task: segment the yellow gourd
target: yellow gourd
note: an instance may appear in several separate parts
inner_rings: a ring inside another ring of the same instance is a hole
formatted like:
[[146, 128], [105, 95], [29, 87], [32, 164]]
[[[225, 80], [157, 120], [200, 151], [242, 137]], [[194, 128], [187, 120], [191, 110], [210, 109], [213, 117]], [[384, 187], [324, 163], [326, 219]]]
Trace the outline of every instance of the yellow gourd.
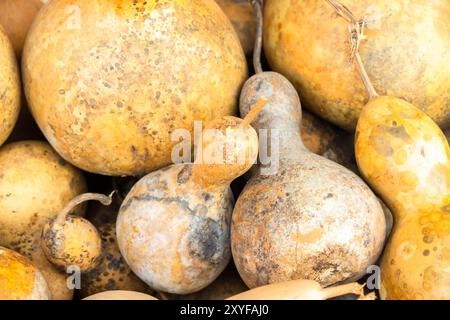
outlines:
[[443, 133], [432, 119], [413, 105], [401, 99], [390, 96], [379, 96], [369, 79], [357, 49], [362, 36], [363, 23], [357, 20], [348, 9], [336, 1], [329, 0], [340, 15], [349, 20], [354, 52], [358, 68], [362, 79], [371, 96], [370, 102], [364, 107], [357, 125], [355, 148], [357, 162], [363, 176], [383, 199], [393, 212], [395, 221], [393, 230], [381, 261], [381, 286], [380, 291], [382, 299], [450, 299], [450, 149]]

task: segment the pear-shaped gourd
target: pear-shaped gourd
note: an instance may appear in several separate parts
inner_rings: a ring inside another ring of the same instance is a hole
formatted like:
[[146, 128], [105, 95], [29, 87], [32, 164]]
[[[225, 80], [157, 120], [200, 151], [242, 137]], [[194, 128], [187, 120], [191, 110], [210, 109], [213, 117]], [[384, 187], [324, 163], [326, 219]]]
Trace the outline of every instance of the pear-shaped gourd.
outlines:
[[[251, 106], [263, 96], [268, 99], [267, 105], [252, 124], [260, 135], [260, 163], [238, 199], [233, 213], [231, 235], [233, 257], [241, 277], [250, 288], [297, 279], [315, 280], [323, 286], [328, 286], [338, 282], [355, 280], [364, 275], [368, 266], [375, 263], [382, 249], [385, 238], [386, 225], [383, 211], [376, 197], [365, 183], [356, 175], [347, 169], [329, 160], [314, 154], [305, 148], [300, 135], [301, 107], [298, 95], [291, 83], [280, 74], [271, 72], [260, 72], [247, 81], [241, 93], [241, 115], [251, 112]], [[258, 62], [255, 70], [262, 70]]]
[[[354, 42], [356, 63], [361, 77], [370, 95], [370, 100], [363, 109], [357, 125], [355, 148], [357, 162], [363, 176], [380, 195], [393, 212], [394, 218], [394, 227], [381, 261], [381, 283], [380, 294], [383, 299], [450, 299], [450, 149], [444, 134], [429, 116], [405, 100], [389, 96], [379, 96], [366, 72], [365, 67]], [[358, 42], [363, 38], [359, 23], [348, 9], [335, 0], [329, 0], [339, 14], [350, 22], [351, 40]]]
[[0, 248], [0, 300], [49, 300], [51, 297], [50, 291], [44, 278], [39, 270], [27, 259], [14, 251], [1, 247]]
[[202, 134], [202, 141], [194, 164], [176, 164], [149, 174], [140, 180], [131, 190], [122, 204], [117, 221], [117, 237], [120, 250], [130, 267], [143, 281], [156, 290], [176, 294], [187, 294], [201, 290], [213, 282], [225, 268], [230, 259], [230, 223], [234, 202], [229, 183], [249, 169], [255, 161], [258, 153], [258, 138], [256, 132], [249, 124], [250, 118], [244, 120], [234, 117], [226, 117], [212, 122]]

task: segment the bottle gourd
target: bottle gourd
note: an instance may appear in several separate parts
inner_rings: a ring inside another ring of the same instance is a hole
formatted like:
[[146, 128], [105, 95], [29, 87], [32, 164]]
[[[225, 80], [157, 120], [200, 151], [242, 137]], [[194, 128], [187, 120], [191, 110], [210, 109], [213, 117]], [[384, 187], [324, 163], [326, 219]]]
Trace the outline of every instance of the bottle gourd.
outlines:
[[315, 280], [325, 287], [341, 281], [351, 281], [364, 275], [368, 266], [375, 263], [382, 249], [385, 238], [386, 227], [384, 215], [379, 202], [367, 185], [354, 173], [330, 160], [314, 154], [305, 148], [300, 135], [301, 105], [297, 92], [290, 82], [280, 74], [272, 72], [263, 72], [259, 60], [261, 41], [262, 18], [260, 3], [255, 3], [259, 16], [258, 39], [254, 50], [257, 74], [248, 80], [242, 90], [240, 104], [242, 117], [251, 111], [251, 106], [263, 96], [268, 99], [266, 106], [252, 124], [260, 132], [260, 141], [264, 130], [268, 131], [268, 149], [260, 145], [260, 159], [263, 151], [269, 149], [272, 154], [279, 157], [278, 169], [273, 163], [269, 165], [260, 163], [237, 201], [232, 217], [231, 240], [233, 257], [241, 277], [250, 288], [297, 279]]
[[404, 100], [391, 96], [379, 96], [369, 78], [357, 48], [363, 36], [361, 28], [364, 22], [357, 19], [352, 12], [337, 1], [329, 0], [341, 16], [349, 21], [356, 63], [362, 79], [370, 95], [370, 100], [365, 106], [358, 121], [356, 133], [355, 152], [358, 165], [363, 176], [391, 209], [394, 215], [394, 227], [381, 261], [381, 284], [380, 293], [382, 299], [450, 299], [450, 149], [444, 134], [433, 120], [418, 108]]
[[[251, 116], [243, 120], [229, 116], [214, 121], [204, 130], [201, 147], [197, 150], [195, 164], [176, 164], [149, 174], [140, 180], [131, 190], [122, 204], [117, 221], [117, 238], [121, 253], [133, 271], [154, 290], [177, 294], [188, 294], [201, 290], [213, 282], [226, 267], [230, 259], [230, 223], [234, 202], [230, 186], [232, 181], [246, 172], [256, 160], [258, 152], [258, 137], [254, 129], [249, 124]], [[216, 155], [222, 156], [222, 161], [212, 161]], [[210, 136], [209, 131], [220, 134]], [[262, 99], [259, 108], [263, 106]]]

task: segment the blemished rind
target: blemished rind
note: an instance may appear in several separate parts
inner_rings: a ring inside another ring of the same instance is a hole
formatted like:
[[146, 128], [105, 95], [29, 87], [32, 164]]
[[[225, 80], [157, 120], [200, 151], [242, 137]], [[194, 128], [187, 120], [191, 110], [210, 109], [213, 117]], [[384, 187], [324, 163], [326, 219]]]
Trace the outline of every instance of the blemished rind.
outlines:
[[357, 172], [356, 164], [354, 159], [353, 140], [352, 134], [345, 132], [312, 114], [302, 109], [301, 137], [306, 148], [312, 152], [338, 163], [355, 172]]
[[119, 290], [113, 290], [111, 291], [107, 291], [96, 294], [93, 295], [85, 298], [82, 300], [158, 300], [158, 299], [152, 296], [138, 292]]
[[449, 213], [450, 199], [450, 150], [445, 136], [433, 120], [417, 108], [404, 100], [392, 97], [381, 96], [371, 100], [363, 110], [357, 126], [355, 151], [359, 168], [365, 178], [391, 209], [394, 215], [394, 226], [391, 237], [383, 254], [381, 266], [381, 298], [386, 299], [432, 299], [450, 299], [450, 217]]
[[14, 52], [9, 39], [1, 26], [0, 27], [0, 105], [0, 146], [4, 143], [12, 131], [19, 115], [20, 107], [20, 85], [19, 72]]
[[33, 20], [39, 10], [47, 0], [0, 0], [0, 24], [4, 29], [10, 40], [13, 46], [16, 56], [20, 58], [25, 40], [27, 34]]
[[139, 176], [172, 163], [171, 150], [178, 141], [172, 141], [171, 134], [178, 129], [187, 129], [192, 133], [195, 120], [206, 123], [213, 119], [235, 113], [240, 89], [248, 74], [244, 52], [230, 22], [214, 0], [150, 0], [128, 1], [78, 0], [75, 5], [71, 0], [56, 0], [43, 7], [32, 26], [24, 48], [23, 65], [24, 87], [33, 115], [47, 139], [63, 158], [86, 171], [108, 175], [132, 175]]
[[17, 253], [4, 247], [0, 247], [0, 300], [49, 300], [51, 296], [49, 289], [45, 280], [40, 272], [28, 259]]
[[239, 38], [244, 51], [246, 55], [251, 55], [253, 51], [255, 42], [256, 30], [256, 14], [249, 0], [217, 0], [216, 1], [230, 20]]
[[[59, 271], [50, 264], [45, 257], [40, 247], [39, 241], [42, 227], [50, 220], [55, 217], [58, 213], [72, 198], [87, 191], [86, 182], [81, 172], [62, 159], [47, 143], [38, 141], [23, 141], [5, 145], [0, 148], [0, 208], [0, 245], [12, 249], [29, 258], [39, 268], [46, 279], [52, 293], [52, 299], [71, 299], [73, 291], [67, 288], [66, 279], [68, 274]], [[84, 206], [75, 209], [76, 214], [84, 213]]]
[[76, 266], [82, 272], [87, 272], [95, 268], [100, 263], [102, 245], [100, 235], [96, 228], [87, 220], [83, 218], [75, 216], [67, 216], [66, 220], [60, 224], [54, 220], [43, 227], [41, 238], [41, 246], [45, 254], [49, 261], [63, 270], [67, 270], [70, 266]]
[[97, 227], [101, 236], [102, 242], [102, 254], [100, 264], [95, 268], [82, 276], [81, 281], [80, 296], [83, 298], [102, 292], [112, 290], [119, 290], [134, 291], [146, 293], [151, 293], [151, 289], [135, 275], [125, 261], [121, 254], [117, 243], [115, 223], [104, 223]]
[[[386, 225], [383, 211], [377, 198], [369, 188], [359, 177], [347, 169], [329, 160], [312, 153], [305, 148], [300, 138], [301, 105], [295, 90], [288, 80], [279, 74], [270, 72], [255, 75], [248, 80], [243, 89], [241, 97], [241, 114], [245, 117], [254, 101], [263, 96], [267, 97], [268, 103], [258, 117], [252, 124], [260, 133], [262, 129], [278, 129], [279, 137], [279, 150], [269, 139], [268, 144], [273, 152], [279, 156], [279, 166], [272, 171], [263, 172], [266, 166], [259, 165], [238, 199], [233, 212], [231, 231], [231, 241], [233, 257], [237, 268], [244, 282], [251, 288], [273, 283], [299, 279], [317, 280], [321, 285], [326, 286], [339, 282], [349, 282], [365, 275], [367, 267], [375, 263], [381, 252], [386, 234]], [[260, 154], [264, 150], [260, 144]]]
[[201, 290], [214, 281], [226, 267], [231, 258], [229, 234], [229, 230], [234, 201], [229, 185], [214, 187], [207, 189], [200, 188], [192, 181], [193, 165], [182, 164], [168, 167], [147, 175], [134, 186], [122, 204], [117, 221], [117, 237], [120, 250], [127, 263], [137, 276], [155, 290], [178, 294], [187, 294]]
[[[369, 0], [359, 1], [342, 0], [341, 3], [349, 8], [357, 18], [367, 18], [364, 33], [366, 37], [359, 46], [359, 51], [370, 78], [379, 94], [401, 97], [423, 110], [443, 128], [450, 126], [450, 63], [450, 3], [446, 1]], [[325, 1], [316, 1], [266, 0], [264, 11], [264, 47], [267, 58], [273, 70], [282, 73], [293, 83], [300, 95], [305, 106], [323, 118], [345, 129], [354, 130], [361, 111], [369, 99], [351, 55], [349, 41], [348, 22], [336, 14], [334, 8]]]

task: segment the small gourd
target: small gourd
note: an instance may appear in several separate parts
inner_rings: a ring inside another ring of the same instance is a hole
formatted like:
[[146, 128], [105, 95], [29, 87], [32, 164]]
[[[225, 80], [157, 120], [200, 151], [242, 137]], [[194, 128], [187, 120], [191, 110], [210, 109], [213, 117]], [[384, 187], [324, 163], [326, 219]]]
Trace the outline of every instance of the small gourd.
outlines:
[[[245, 120], [229, 116], [211, 122], [203, 133], [201, 147], [197, 150], [195, 164], [176, 164], [149, 174], [140, 180], [131, 190], [122, 204], [117, 221], [117, 239], [122, 254], [133, 271], [154, 290], [177, 294], [187, 294], [199, 291], [213, 282], [225, 268], [230, 260], [230, 223], [234, 202], [230, 186], [232, 181], [246, 172], [256, 160], [258, 152], [258, 135], [249, 124], [256, 114], [251, 114]], [[255, 108], [257, 110], [262, 108], [265, 102], [261, 100]]]
[[70, 266], [77, 266], [81, 272], [87, 272], [93, 269], [99, 264], [101, 255], [101, 238], [95, 226], [88, 220], [79, 216], [68, 215], [75, 207], [89, 200], [95, 200], [100, 202], [104, 205], [110, 205], [113, 198], [100, 194], [86, 193], [75, 198], [69, 202], [56, 218], [44, 225], [41, 236], [41, 246], [49, 261], [55, 265], [65, 270]]
[[[245, 283], [251, 288], [278, 282], [300, 279], [315, 280], [325, 287], [343, 281], [352, 281], [364, 275], [368, 266], [375, 264], [385, 242], [386, 224], [383, 211], [377, 198], [365, 183], [351, 171], [327, 159], [312, 153], [304, 146], [300, 135], [301, 107], [298, 95], [291, 83], [282, 75], [272, 72], [263, 72], [259, 60], [261, 40], [262, 19], [258, 19], [258, 37], [254, 57], [256, 75], [249, 79], [242, 90], [240, 105], [243, 117], [250, 111], [253, 104], [263, 96], [267, 98], [267, 105], [252, 124], [259, 131], [261, 143], [267, 141], [267, 149], [260, 144], [260, 163], [238, 199], [233, 214], [231, 232], [232, 254], [238, 270]], [[262, 155], [265, 150], [271, 152], [270, 162], [265, 163]], [[261, 10], [260, 4], [256, 3], [257, 12]], [[265, 131], [268, 138], [262, 140]]]

